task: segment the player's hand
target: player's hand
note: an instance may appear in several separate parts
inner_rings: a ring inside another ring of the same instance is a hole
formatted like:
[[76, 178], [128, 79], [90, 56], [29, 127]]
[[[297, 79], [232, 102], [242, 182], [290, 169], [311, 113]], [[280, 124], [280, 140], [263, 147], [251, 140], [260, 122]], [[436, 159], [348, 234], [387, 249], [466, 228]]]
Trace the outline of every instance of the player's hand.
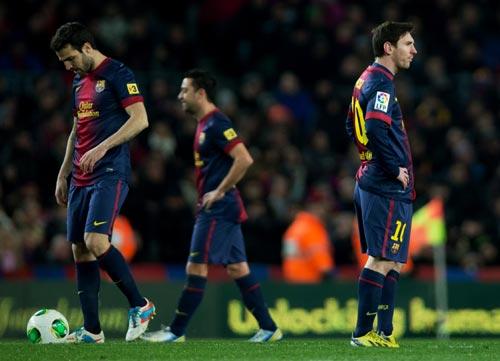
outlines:
[[106, 147], [99, 145], [87, 151], [81, 158], [80, 161], [80, 168], [83, 173], [92, 173], [96, 164], [99, 160], [103, 158], [107, 151]]
[[67, 181], [66, 179], [62, 177], [58, 177], [56, 183], [55, 195], [56, 201], [58, 205], [66, 207], [67, 205], [67, 196], [68, 192], [67, 185]]
[[209, 210], [213, 204], [214, 203], [224, 197], [225, 193], [217, 190], [215, 190], [204, 194], [202, 202], [202, 207], [206, 209], [207, 210]]
[[399, 174], [397, 178], [402, 184], [404, 189], [408, 186], [409, 180], [408, 170], [406, 168], [400, 167], [399, 168]]

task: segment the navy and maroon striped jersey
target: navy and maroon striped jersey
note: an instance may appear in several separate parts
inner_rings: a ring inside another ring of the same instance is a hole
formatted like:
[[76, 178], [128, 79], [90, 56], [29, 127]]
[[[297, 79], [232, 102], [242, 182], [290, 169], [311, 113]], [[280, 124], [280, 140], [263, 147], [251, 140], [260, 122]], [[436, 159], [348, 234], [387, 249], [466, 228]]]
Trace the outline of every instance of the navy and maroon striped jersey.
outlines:
[[[364, 190], [395, 199], [410, 201], [415, 199], [413, 164], [408, 137], [405, 129], [401, 109], [396, 96], [392, 73], [385, 67], [377, 63], [373, 63], [361, 75], [354, 86], [346, 124], [347, 133], [353, 140], [358, 150], [361, 164], [356, 175], [356, 179], [360, 187]], [[409, 176], [409, 183], [405, 190], [398, 179], [399, 167], [407, 168]]]
[[96, 146], [114, 133], [128, 120], [129, 116], [125, 110], [127, 106], [143, 100], [132, 71], [116, 60], [106, 58], [97, 68], [84, 76], [76, 75], [73, 81], [73, 114], [76, 120], [76, 135], [73, 162], [72, 182], [78, 186], [90, 185], [104, 178], [118, 178], [128, 181], [130, 176], [130, 159], [128, 143], [124, 143], [109, 150], [102, 159], [98, 161], [92, 173], [83, 174], [79, 166], [81, 157], [88, 151]]
[[[215, 190], [228, 173], [233, 163], [233, 158], [228, 154], [236, 145], [242, 142], [233, 127], [231, 120], [225, 115], [217, 109], [202, 118], [198, 123], [193, 146], [196, 177], [196, 184], [198, 192], [198, 205], [200, 205], [204, 194], [211, 191]], [[209, 211], [212, 216], [219, 217], [237, 222], [243, 222], [248, 218], [240, 195], [236, 187], [227, 192], [223, 198], [213, 204]]]

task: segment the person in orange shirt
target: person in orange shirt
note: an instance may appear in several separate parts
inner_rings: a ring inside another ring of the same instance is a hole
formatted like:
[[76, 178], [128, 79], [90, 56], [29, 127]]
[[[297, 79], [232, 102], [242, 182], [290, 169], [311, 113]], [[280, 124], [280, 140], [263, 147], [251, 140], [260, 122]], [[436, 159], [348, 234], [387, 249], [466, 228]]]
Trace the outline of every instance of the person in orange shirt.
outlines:
[[334, 268], [333, 251], [329, 236], [323, 221], [327, 214], [328, 210], [328, 206], [325, 200], [315, 200], [306, 204], [305, 210], [298, 212], [283, 236], [283, 246], [282, 250], [283, 262], [283, 274], [285, 281], [293, 283], [318, 283], [330, 277]]

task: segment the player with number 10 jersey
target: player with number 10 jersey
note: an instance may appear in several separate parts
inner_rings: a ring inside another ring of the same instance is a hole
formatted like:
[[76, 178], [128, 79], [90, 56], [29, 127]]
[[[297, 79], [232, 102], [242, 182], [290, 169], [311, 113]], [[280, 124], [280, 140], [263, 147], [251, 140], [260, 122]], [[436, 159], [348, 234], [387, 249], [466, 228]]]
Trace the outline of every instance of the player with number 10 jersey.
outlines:
[[[412, 158], [407, 134], [404, 125], [402, 113], [395, 91], [393, 80], [394, 76], [387, 68], [377, 63], [372, 63], [361, 75], [356, 83], [352, 94], [351, 103], [346, 124], [347, 131], [355, 143], [359, 153], [361, 164], [355, 178], [362, 189], [384, 196], [405, 201], [412, 201], [415, 197]], [[400, 166], [408, 169], [409, 181], [408, 185], [405, 189], [397, 179]], [[374, 125], [382, 130], [376, 133], [384, 136], [367, 139], [367, 128], [372, 126], [371, 122], [382, 122]]]
[[[415, 197], [413, 169], [410, 147], [393, 81], [394, 75], [382, 65], [375, 62], [364, 71], [356, 82], [352, 96], [345, 128], [357, 147], [361, 163], [356, 175], [357, 187], [364, 191], [365, 199], [371, 197], [366, 202], [366, 207], [362, 206], [359, 192], [356, 192], [355, 201], [359, 224], [363, 227], [361, 236], [363, 249], [370, 255], [400, 262], [406, 262], [413, 201]], [[398, 178], [400, 167], [405, 168], [408, 174], [408, 183], [405, 188]], [[380, 202], [380, 209], [372, 206]], [[370, 212], [370, 217], [361, 215]]]
[[[360, 76], [353, 89], [346, 125], [347, 132], [357, 147], [361, 163], [356, 175], [356, 185], [354, 193], [354, 204], [357, 218], [362, 250], [368, 254], [368, 259], [360, 275], [358, 283], [358, 314], [356, 326], [350, 342], [354, 347], [370, 347], [377, 346], [397, 348], [399, 346], [393, 334], [393, 322], [396, 288], [400, 273], [407, 260], [412, 213], [412, 202], [415, 198], [413, 170], [411, 152], [400, 106], [397, 99], [393, 79], [395, 74], [402, 69], [408, 69], [414, 57], [417, 53], [412, 35], [413, 24], [387, 21], [373, 29], [372, 43], [375, 57], [375, 61]], [[372, 330], [375, 316], [377, 316], [377, 331]]]

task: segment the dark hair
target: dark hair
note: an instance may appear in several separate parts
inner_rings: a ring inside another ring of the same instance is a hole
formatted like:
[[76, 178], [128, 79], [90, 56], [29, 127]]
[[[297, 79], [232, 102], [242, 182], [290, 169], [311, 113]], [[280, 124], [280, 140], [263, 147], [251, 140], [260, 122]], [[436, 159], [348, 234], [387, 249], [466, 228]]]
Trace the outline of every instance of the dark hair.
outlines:
[[196, 90], [200, 89], [204, 89], [207, 95], [207, 99], [211, 102], [213, 102], [215, 98], [215, 90], [217, 82], [215, 78], [207, 71], [200, 69], [192, 69], [184, 74], [184, 78], [192, 79], [193, 86]]
[[51, 40], [50, 46], [53, 51], [59, 51], [63, 48], [69, 44], [76, 50], [81, 51], [82, 47], [86, 42], [90, 43], [93, 48], [95, 48], [95, 41], [93, 36], [87, 27], [77, 22], [68, 22], [58, 28], [55, 34]]
[[375, 57], [380, 57], [385, 54], [384, 49], [384, 43], [389, 42], [395, 46], [400, 38], [400, 37], [409, 32], [411, 33], [414, 28], [414, 24], [407, 22], [399, 22], [387, 21], [375, 27], [372, 31], [372, 44], [373, 50]]

